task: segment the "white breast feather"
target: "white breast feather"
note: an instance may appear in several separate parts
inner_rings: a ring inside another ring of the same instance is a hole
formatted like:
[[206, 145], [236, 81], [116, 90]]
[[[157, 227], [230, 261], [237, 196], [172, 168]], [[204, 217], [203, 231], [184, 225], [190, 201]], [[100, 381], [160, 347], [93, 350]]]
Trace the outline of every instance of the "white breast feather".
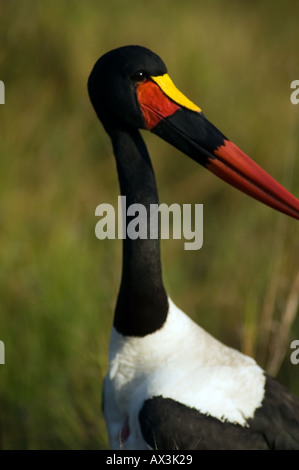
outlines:
[[130, 427], [133, 433], [139, 431], [138, 414], [145, 400], [155, 396], [169, 398], [221, 420], [246, 426], [246, 421], [253, 416], [256, 409], [261, 406], [264, 395], [265, 376], [262, 369], [250, 358], [233, 349], [222, 344], [197, 325], [169, 300], [169, 313], [164, 326], [158, 331], [143, 338], [122, 336], [113, 329], [111, 336], [109, 359], [110, 366], [106, 379], [106, 401], [110, 402], [114, 409], [105, 411], [107, 422], [111, 414], [116, 415], [115, 406], [122, 424], [126, 416], [130, 416]]

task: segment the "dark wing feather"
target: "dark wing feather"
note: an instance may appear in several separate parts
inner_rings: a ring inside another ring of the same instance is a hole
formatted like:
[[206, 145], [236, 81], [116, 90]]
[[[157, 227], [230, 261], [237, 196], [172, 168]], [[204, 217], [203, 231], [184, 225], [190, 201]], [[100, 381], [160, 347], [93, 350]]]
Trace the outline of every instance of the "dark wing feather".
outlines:
[[210, 449], [214, 450], [251, 449], [268, 449], [267, 443], [263, 436], [253, 431], [247, 427], [243, 427], [239, 425], [221, 421], [213, 417], [202, 414], [196, 410], [188, 407], [171, 399], [160, 397], [154, 397], [145, 402], [140, 412], [139, 416], [140, 424], [143, 436], [146, 441], [153, 449], [166, 450], [206, 450]]
[[264, 435], [270, 449], [289, 450], [299, 450], [299, 399], [292, 395], [285, 387], [269, 376], [266, 376], [265, 397], [261, 407], [257, 410], [253, 419], [248, 423], [255, 431]]
[[225, 449], [229, 450], [254, 449], [299, 450], [299, 400], [290, 393], [287, 389], [266, 374], [265, 396], [261, 406], [257, 409], [253, 418], [248, 421], [248, 426], [244, 427], [240, 425], [221, 421], [213, 417], [205, 415], [196, 410], [170, 399], [159, 396], [146, 400], [139, 414], [140, 425], [144, 439], [153, 449], [170, 450], [204, 450], [211, 449], [216, 450]]

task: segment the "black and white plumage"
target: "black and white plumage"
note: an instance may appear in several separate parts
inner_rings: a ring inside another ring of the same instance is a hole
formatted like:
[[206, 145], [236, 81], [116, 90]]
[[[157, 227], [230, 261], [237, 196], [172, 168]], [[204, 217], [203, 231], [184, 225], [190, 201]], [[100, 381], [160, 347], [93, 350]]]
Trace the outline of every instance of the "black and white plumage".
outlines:
[[[122, 279], [116, 306], [110, 344], [109, 369], [105, 380], [103, 402], [111, 449], [299, 449], [299, 401], [261, 369], [254, 360], [222, 344], [196, 324], [177, 307], [167, 295], [162, 280], [159, 240], [147, 238], [132, 240], [127, 238], [123, 240], [123, 258]], [[182, 95], [174, 86], [161, 59], [149, 50], [138, 46], [128, 46], [111, 51], [98, 60], [90, 76], [88, 84], [90, 97], [95, 110], [111, 139], [116, 160], [121, 192], [127, 199], [127, 205], [140, 202], [148, 209], [150, 205], [159, 203], [154, 173], [146, 147], [138, 129], [147, 128], [175, 146], [226, 181], [262, 202], [295, 218], [299, 219], [299, 202], [251, 160], [208, 121], [199, 108]]]

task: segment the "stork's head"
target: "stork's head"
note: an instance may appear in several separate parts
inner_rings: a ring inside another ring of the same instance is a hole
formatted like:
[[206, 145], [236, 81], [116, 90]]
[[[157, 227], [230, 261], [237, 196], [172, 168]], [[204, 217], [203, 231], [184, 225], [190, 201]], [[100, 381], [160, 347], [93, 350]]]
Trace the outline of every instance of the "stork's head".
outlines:
[[129, 132], [134, 129], [147, 129], [156, 134], [174, 146], [225, 181], [247, 194], [275, 209], [299, 219], [299, 201], [269, 175], [206, 119], [201, 109], [178, 90], [173, 83], [168, 74], [164, 63], [157, 55], [146, 48], [138, 46], [126, 46], [111, 51], [102, 56], [95, 65], [89, 78], [88, 87], [91, 100], [97, 114], [106, 129], [110, 134], [113, 129], [123, 129]]

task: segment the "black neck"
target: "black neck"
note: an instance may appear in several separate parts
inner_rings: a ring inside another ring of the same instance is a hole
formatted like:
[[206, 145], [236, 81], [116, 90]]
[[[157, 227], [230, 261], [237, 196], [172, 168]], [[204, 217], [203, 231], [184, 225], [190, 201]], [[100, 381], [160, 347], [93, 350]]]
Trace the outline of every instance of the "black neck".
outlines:
[[147, 150], [139, 131], [116, 131], [110, 132], [116, 159], [121, 192], [122, 196], [126, 196], [126, 203], [127, 209], [131, 204], [138, 203], [145, 207], [147, 214], [146, 222], [147, 232], [147, 239], [132, 239], [128, 237], [123, 240], [123, 263], [121, 284], [115, 311], [114, 326], [121, 334], [133, 336], [144, 336], [158, 330], [165, 321], [168, 309], [168, 302], [162, 279], [160, 255], [160, 239], [150, 239], [150, 204], [158, 204], [158, 198], [155, 177]]

